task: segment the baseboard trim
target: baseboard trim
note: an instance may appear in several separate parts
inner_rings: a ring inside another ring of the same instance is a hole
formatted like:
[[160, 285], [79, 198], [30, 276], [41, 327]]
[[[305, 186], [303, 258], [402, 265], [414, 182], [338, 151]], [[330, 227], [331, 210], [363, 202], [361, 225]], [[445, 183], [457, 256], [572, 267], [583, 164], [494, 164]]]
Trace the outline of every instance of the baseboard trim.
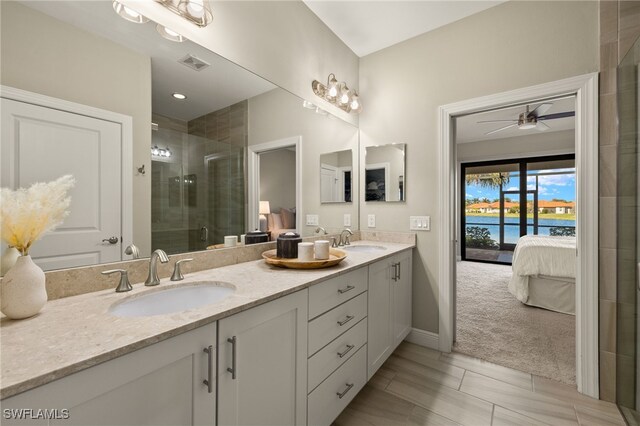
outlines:
[[412, 328], [405, 340], [412, 343], [435, 350], [439, 350], [439, 334], [415, 328]]

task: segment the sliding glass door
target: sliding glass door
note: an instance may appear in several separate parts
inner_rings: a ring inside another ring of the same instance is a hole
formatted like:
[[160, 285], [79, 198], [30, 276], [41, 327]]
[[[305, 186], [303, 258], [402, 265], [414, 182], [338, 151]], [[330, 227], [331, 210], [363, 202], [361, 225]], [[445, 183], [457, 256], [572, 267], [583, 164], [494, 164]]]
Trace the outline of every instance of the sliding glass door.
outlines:
[[461, 254], [463, 260], [510, 264], [514, 249], [520, 237], [528, 234], [566, 236], [575, 235], [575, 172], [573, 155], [544, 157], [462, 164], [461, 171], [461, 226]]

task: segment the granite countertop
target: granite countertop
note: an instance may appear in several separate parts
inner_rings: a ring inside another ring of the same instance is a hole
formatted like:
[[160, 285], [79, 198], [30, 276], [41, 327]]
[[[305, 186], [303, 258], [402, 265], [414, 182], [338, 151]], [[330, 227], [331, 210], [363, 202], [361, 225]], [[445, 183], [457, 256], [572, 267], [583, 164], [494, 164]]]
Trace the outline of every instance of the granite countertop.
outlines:
[[[0, 320], [0, 400], [9, 397], [144, 347], [310, 286], [316, 283], [379, 260], [416, 245], [373, 241], [357, 241], [353, 245], [367, 244], [383, 246], [388, 250], [372, 252], [348, 252], [347, 258], [335, 267], [312, 270], [287, 270], [268, 265], [262, 260], [248, 262], [187, 274], [184, 281], [176, 283], [164, 278], [158, 287], [145, 287], [142, 283], [134, 285], [132, 291], [118, 294], [112, 289], [49, 301], [40, 314], [28, 319], [14, 321], [4, 317]], [[237, 288], [232, 295], [217, 303], [182, 312], [145, 317], [117, 317], [107, 312], [113, 303], [136, 295], [171, 287], [188, 285], [202, 281], [218, 281], [231, 284]]]

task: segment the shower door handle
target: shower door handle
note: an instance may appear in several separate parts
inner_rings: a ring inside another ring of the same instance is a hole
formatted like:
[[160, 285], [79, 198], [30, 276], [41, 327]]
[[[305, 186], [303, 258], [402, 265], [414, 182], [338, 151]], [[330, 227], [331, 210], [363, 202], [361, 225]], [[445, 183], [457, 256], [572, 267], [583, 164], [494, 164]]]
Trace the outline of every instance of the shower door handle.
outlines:
[[637, 289], [639, 292], [640, 290], [640, 263], [637, 263], [636, 279]]
[[202, 226], [200, 230], [200, 240], [204, 242], [208, 241], [208, 237], [209, 233], [208, 229], [206, 226]]

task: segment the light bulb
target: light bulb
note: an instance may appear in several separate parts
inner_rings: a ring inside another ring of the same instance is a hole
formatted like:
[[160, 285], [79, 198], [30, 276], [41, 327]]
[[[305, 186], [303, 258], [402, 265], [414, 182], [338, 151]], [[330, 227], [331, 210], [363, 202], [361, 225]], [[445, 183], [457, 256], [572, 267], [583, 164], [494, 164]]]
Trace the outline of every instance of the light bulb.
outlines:
[[203, 1], [201, 0], [190, 0], [187, 4], [187, 12], [193, 17], [198, 18], [202, 18], [204, 14], [204, 8]]
[[168, 28], [160, 24], [157, 24], [156, 28], [159, 34], [164, 38], [171, 41], [178, 42], [182, 42], [186, 40], [183, 36], [175, 31]]
[[350, 105], [351, 109], [355, 110], [358, 109], [359, 105], [357, 98], [353, 98]]
[[157, 146], [154, 146], [152, 149], [152, 154], [157, 156], [159, 154], [159, 150], [158, 150]]
[[132, 9], [120, 3], [116, 0], [114, 0], [112, 4], [114, 10], [118, 15], [127, 20], [131, 22], [143, 24], [149, 21], [149, 19]]
[[338, 88], [339, 84], [337, 80], [333, 74], [330, 74], [328, 79], [327, 88], [328, 89], [327, 93], [328, 97], [333, 98], [337, 96], [338, 92]]
[[350, 101], [350, 95], [349, 90], [345, 87], [342, 92], [341, 96], [339, 100], [340, 104], [344, 105], [349, 103]]
[[172, 96], [176, 99], [180, 100], [184, 100], [188, 97], [187, 96], [181, 93], [176, 93], [178, 92], [172, 94]]

